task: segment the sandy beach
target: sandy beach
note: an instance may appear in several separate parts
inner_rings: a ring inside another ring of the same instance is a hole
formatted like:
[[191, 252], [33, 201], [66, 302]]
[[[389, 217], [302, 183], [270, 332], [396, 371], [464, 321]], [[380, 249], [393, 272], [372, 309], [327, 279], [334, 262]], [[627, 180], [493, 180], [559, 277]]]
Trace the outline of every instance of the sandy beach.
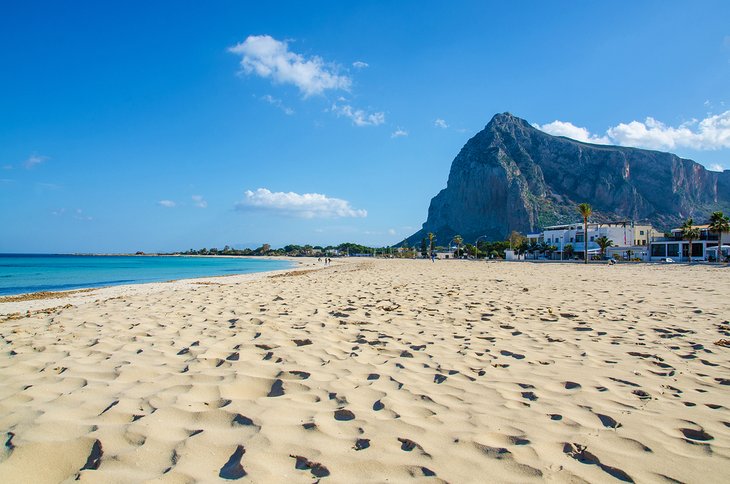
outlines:
[[108, 288], [62, 298], [0, 304], [0, 482], [211, 482], [222, 478], [256, 482], [397, 482], [415, 479], [427, 482], [725, 482], [730, 468], [730, 348], [714, 343], [730, 337], [729, 269], [704, 265], [590, 265], [363, 259], [268, 275]]

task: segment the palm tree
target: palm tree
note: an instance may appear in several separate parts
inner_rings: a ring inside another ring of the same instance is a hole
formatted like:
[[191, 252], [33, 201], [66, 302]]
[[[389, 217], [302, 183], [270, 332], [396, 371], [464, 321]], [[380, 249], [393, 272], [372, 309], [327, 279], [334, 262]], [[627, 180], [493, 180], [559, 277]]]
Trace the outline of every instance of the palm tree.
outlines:
[[517, 252], [519, 257], [520, 256], [525, 255], [529, 250], [529, 244], [526, 238], [524, 238], [517, 247]]
[[711, 214], [710, 221], [708, 228], [713, 231], [718, 232], [718, 240], [717, 259], [718, 263], [722, 263], [722, 232], [730, 232], [730, 218], [726, 216], [720, 211], [716, 211]]
[[682, 237], [687, 240], [689, 245], [688, 249], [689, 263], [692, 264], [692, 242], [698, 239], [700, 235], [699, 228], [693, 225], [693, 220], [694, 219], [690, 218], [685, 221], [681, 227], [682, 231]]
[[546, 249], [546, 252], [549, 258], [552, 259], [553, 255], [553, 253], [557, 251], [558, 250], [557, 246], [553, 245], [548, 245]]
[[563, 248], [563, 254], [569, 259], [571, 258], [574, 252], [574, 249], [572, 244], [566, 244]]
[[427, 235], [429, 242], [429, 255], [430, 257], [433, 253], [434, 247], [435, 234], [434, 234], [430, 232]]
[[457, 245], [457, 249], [456, 253], [457, 255], [457, 259], [460, 255], [460, 247], [463, 242], [463, 238], [459, 235], [455, 235], [457, 236], [454, 236], [453, 240], [456, 244]]
[[600, 253], [601, 259], [603, 259], [605, 255], [606, 249], [612, 246], [613, 246], [613, 241], [605, 236], [601, 236], [594, 240], [598, 245], [600, 249]]
[[580, 203], [577, 208], [579, 212], [583, 218], [584, 224], [584, 263], [587, 264], [588, 262], [588, 242], [587, 229], [588, 219], [592, 213], [592, 208], [589, 204], [585, 203]]

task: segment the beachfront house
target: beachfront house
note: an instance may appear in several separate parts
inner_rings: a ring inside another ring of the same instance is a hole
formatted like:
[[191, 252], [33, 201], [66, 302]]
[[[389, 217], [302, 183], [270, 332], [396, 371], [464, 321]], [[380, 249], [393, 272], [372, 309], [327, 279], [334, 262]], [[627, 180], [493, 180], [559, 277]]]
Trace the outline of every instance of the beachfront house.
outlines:
[[[683, 239], [682, 228], [674, 228], [667, 234], [654, 237], [651, 242], [650, 253], [651, 260], [660, 260], [669, 258], [677, 262], [688, 261], [689, 257], [689, 241]], [[717, 260], [717, 249], [719, 237], [717, 232], [710, 231], [708, 225], [699, 225], [695, 226], [700, 230], [700, 238], [692, 241], [692, 256], [693, 260]], [[726, 240], [730, 244], [730, 234], [723, 233], [723, 245], [721, 249], [724, 258], [730, 256], [730, 246], [725, 244]]]
[[527, 235], [528, 242], [540, 245], [553, 246], [557, 249], [550, 254], [544, 253], [538, 257], [559, 260], [569, 258], [564, 249], [567, 244], [572, 246], [572, 257], [582, 259], [586, 249], [590, 257], [600, 254], [600, 246], [594, 241], [604, 235], [614, 243], [606, 252], [606, 257], [612, 257], [617, 256], [624, 259], [634, 259], [649, 260], [649, 245], [654, 232], [651, 225], [638, 223], [633, 221], [617, 221], [605, 223], [589, 223], [587, 228], [588, 241], [584, 241], [584, 228], [582, 222], [560, 225], [548, 226], [543, 231]]

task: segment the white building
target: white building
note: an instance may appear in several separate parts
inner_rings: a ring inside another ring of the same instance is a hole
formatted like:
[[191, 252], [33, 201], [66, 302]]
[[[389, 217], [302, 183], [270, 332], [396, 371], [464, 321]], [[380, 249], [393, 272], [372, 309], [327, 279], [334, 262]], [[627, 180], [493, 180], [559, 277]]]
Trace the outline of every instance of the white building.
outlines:
[[[589, 254], [599, 254], [600, 248], [594, 240], [604, 236], [613, 242], [613, 246], [606, 251], [609, 257], [618, 254], [626, 258], [632, 258], [637, 257], [643, 259], [648, 258], [648, 246], [653, 234], [652, 225], [640, 224], [630, 221], [619, 221], [607, 223], [588, 223], [587, 230], [588, 239], [587, 248]], [[527, 235], [528, 241], [536, 243], [541, 243], [558, 248], [553, 253], [553, 259], [563, 259], [565, 246], [569, 244], [573, 247], [573, 255], [581, 257], [586, 249], [584, 238], [584, 228], [582, 222], [570, 224], [550, 226], [545, 228], [542, 232]]]
[[[655, 237], [651, 242], [651, 247], [650, 254], [651, 260], [660, 260], [666, 258], [670, 258], [677, 262], [689, 260], [689, 241], [683, 239], [681, 228], [676, 228], [671, 230], [670, 237], [665, 236]], [[692, 241], [692, 260], [716, 260], [718, 241], [719, 237], [717, 233], [710, 231], [708, 225], [699, 225], [695, 227], [700, 229], [700, 238]], [[730, 242], [730, 234], [723, 232], [723, 246], [720, 252], [727, 258], [729, 248], [725, 243], [726, 241]]]

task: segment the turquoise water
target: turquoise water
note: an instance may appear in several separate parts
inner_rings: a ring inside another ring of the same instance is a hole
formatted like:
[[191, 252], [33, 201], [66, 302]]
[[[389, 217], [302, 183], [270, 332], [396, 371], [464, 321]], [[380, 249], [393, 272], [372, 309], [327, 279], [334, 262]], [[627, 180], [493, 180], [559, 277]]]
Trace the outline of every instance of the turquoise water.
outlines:
[[29, 255], [23, 254], [0, 254], [0, 295], [7, 295], [43, 291], [56, 291], [115, 285], [166, 281], [178, 279], [251, 273], [291, 268], [293, 263], [288, 261], [218, 257], [128, 256]]

